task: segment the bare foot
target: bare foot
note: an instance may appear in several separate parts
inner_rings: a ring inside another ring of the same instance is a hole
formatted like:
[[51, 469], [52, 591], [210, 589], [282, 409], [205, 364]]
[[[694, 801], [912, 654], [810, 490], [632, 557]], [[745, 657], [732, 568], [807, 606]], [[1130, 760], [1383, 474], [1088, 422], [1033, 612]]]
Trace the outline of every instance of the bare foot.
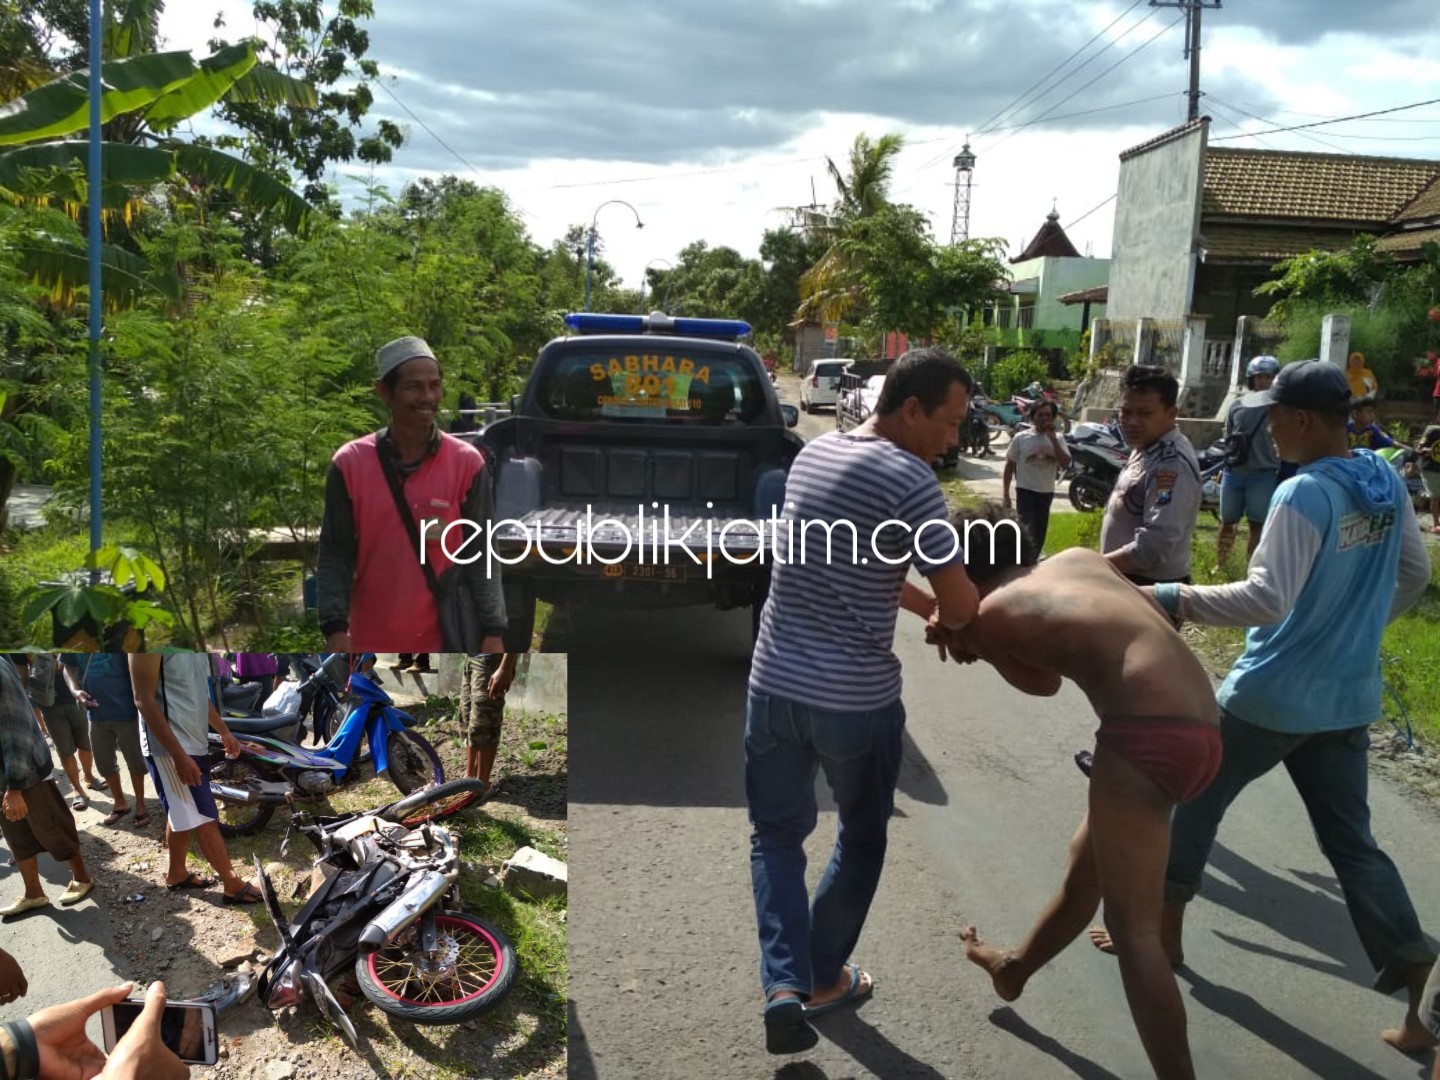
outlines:
[[[1100, 951], [1108, 955], [1114, 955], [1116, 951], [1113, 940], [1109, 932], [1102, 925], [1090, 929], [1088, 933], [1093, 945]], [[1176, 950], [1172, 952], [1168, 944], [1166, 945], [1167, 957], [1173, 967], [1178, 968], [1183, 965], [1183, 954]]]
[[[806, 1003], [807, 1008], [812, 1009], [826, 1005], [845, 996], [851, 984], [851, 970], [853, 965], [848, 964], [843, 967], [838, 980], [830, 986], [812, 994]], [[867, 997], [873, 990], [873, 981], [869, 974], [862, 969], [858, 969], [859, 973], [859, 982], [853, 996], [857, 1001]]]
[[1411, 1010], [1406, 1014], [1401, 1028], [1382, 1030], [1381, 1037], [1384, 1042], [1403, 1053], [1412, 1054], [1420, 1053], [1437, 1045], [1437, 1040], [1420, 1021], [1415, 1012]]
[[967, 927], [961, 935], [967, 959], [987, 972], [991, 977], [995, 991], [1002, 1000], [1011, 1002], [1021, 997], [1027, 977], [1015, 967], [1015, 955], [985, 943], [979, 936], [976, 927], [972, 926]]

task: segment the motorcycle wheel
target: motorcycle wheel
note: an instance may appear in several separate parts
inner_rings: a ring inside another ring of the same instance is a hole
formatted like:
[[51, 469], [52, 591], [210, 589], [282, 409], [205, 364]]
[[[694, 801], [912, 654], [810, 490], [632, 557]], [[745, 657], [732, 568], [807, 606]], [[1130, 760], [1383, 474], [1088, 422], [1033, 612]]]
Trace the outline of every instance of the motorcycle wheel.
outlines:
[[517, 963], [512, 946], [498, 929], [468, 913], [454, 912], [435, 916], [441, 951], [450, 952], [444, 970], [432, 972], [416, 947], [414, 927], [386, 948], [356, 958], [355, 976], [365, 996], [384, 1012], [418, 1024], [459, 1024], [497, 1005], [513, 986]]
[[1069, 498], [1073, 507], [1078, 511], [1087, 512], [1102, 510], [1109, 498], [1110, 489], [1091, 476], [1080, 475], [1071, 480], [1069, 488]]
[[408, 827], [414, 827], [425, 822], [449, 816], [467, 807], [480, 797], [481, 792], [474, 787], [483, 782], [461, 778], [443, 783], [427, 790], [430, 796], [429, 800], [414, 807], [403, 817], [398, 819], [400, 823]]
[[391, 781], [404, 796], [432, 785], [440, 785], [444, 779], [442, 765], [433, 747], [421, 735], [409, 730], [389, 732], [387, 744], [389, 763], [388, 774]]
[[[254, 834], [264, 828], [274, 814], [276, 804], [256, 803], [234, 804], [217, 800], [217, 825], [222, 836], [231, 837]], [[237, 787], [258, 786], [265, 778], [253, 765], [241, 759], [222, 759], [209, 770], [209, 780]]]

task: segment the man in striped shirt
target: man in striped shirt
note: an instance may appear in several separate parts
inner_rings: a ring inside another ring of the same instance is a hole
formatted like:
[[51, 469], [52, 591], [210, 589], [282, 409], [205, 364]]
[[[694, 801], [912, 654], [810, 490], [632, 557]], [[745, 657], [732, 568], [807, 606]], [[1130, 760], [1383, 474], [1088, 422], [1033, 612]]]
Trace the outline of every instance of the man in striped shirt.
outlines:
[[[973, 619], [979, 598], [964, 569], [960, 544], [928, 461], [955, 445], [968, 409], [972, 380], [956, 360], [936, 348], [909, 352], [891, 367], [872, 417], [851, 432], [828, 433], [810, 442], [795, 460], [788, 477], [768, 601], [763, 611], [749, 681], [746, 735], [746, 785], [752, 831], [751, 869], [762, 958], [767, 1048], [774, 1054], [805, 1051], [819, 1039], [807, 1019], [866, 997], [873, 989], [869, 976], [849, 961], [881, 874], [901, 755], [904, 719], [899, 661], [892, 650], [898, 607], [956, 629]], [[815, 774], [823, 766], [840, 815], [836, 846], [811, 908], [805, 884], [803, 843], [816, 824]], [[905, 579], [912, 564], [926, 577], [934, 596]]]

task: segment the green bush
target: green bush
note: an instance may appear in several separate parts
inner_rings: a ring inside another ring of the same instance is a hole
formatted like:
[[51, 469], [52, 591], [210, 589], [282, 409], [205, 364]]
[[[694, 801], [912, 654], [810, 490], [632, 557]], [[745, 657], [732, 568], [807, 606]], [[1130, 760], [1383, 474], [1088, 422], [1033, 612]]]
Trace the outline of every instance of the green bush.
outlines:
[[1044, 381], [1048, 378], [1049, 366], [1045, 359], [1036, 353], [1028, 351], [1010, 353], [990, 368], [990, 393], [994, 399], [1003, 400], [1021, 391], [1033, 381]]
[[1316, 358], [1319, 354], [1323, 316], [1327, 314], [1344, 314], [1350, 317], [1350, 352], [1361, 351], [1380, 384], [1382, 396], [1391, 400], [1417, 397], [1424, 384], [1415, 375], [1416, 359], [1424, 354], [1423, 310], [1382, 306], [1375, 308], [1318, 303], [1293, 306], [1285, 325], [1286, 337], [1277, 349], [1277, 357], [1285, 362]]

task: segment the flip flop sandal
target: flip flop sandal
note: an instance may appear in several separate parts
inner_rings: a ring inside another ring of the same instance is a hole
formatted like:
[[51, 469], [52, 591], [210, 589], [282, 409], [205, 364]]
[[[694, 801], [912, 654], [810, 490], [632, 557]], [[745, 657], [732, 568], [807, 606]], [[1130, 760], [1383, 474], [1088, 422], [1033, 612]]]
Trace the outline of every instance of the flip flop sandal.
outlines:
[[133, 827], [137, 828], [143, 828], [149, 824], [150, 817], [148, 811], [137, 815], [132, 823]]
[[855, 1005], [869, 998], [873, 993], [874, 987], [873, 980], [865, 990], [861, 988], [862, 977], [866, 975], [858, 965], [851, 964], [847, 966], [851, 976], [849, 985], [841, 996], [817, 1006], [806, 1006], [803, 1011], [807, 1019], [821, 1016], [843, 1007]]
[[88, 809], [88, 801], [83, 795], [75, 794], [68, 803], [72, 810], [83, 810]]
[[779, 1055], [801, 1053], [814, 1047], [819, 1042], [819, 1035], [807, 1021], [806, 1010], [799, 998], [791, 997], [766, 1002], [763, 1014], [766, 1036], [766, 1048], [769, 1053]]
[[128, 806], [122, 809], [114, 809], [102, 820], [101, 824], [107, 826], [114, 826], [122, 819], [132, 811]]
[[192, 872], [190, 872], [184, 880], [174, 884], [166, 884], [167, 891], [192, 890], [202, 890], [210, 888], [217, 883], [217, 879]]
[[224, 903], [228, 905], [240, 905], [261, 903], [263, 899], [261, 892], [252, 884], [246, 883], [245, 887], [235, 895], [223, 895]]
[[108, 791], [108, 781], [101, 779], [99, 780], [87, 780], [86, 785], [89, 789], [100, 791]]

